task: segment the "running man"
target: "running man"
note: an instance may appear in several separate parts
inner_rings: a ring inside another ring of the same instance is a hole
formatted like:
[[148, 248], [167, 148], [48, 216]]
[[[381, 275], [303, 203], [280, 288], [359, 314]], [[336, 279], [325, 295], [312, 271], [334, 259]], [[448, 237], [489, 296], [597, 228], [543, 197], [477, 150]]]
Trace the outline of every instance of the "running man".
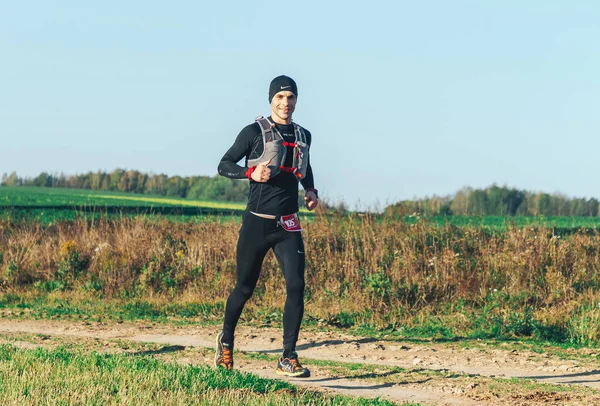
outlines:
[[[272, 80], [269, 90], [269, 101], [271, 105], [271, 117], [259, 118], [240, 132], [231, 148], [224, 155], [218, 167], [219, 174], [230, 178], [239, 179], [246, 177], [251, 180], [247, 207], [243, 217], [237, 248], [237, 277], [236, 284], [227, 301], [222, 332], [217, 335], [215, 366], [233, 369], [234, 332], [245, 304], [252, 295], [258, 280], [264, 258], [269, 249], [273, 250], [284, 274], [287, 295], [283, 315], [283, 353], [278, 362], [276, 372], [288, 376], [309, 376], [311, 372], [300, 364], [295, 348], [304, 311], [304, 275], [305, 261], [304, 246], [298, 216], [298, 183], [302, 184], [305, 191], [305, 204], [309, 211], [318, 206], [318, 193], [314, 186], [313, 172], [309, 160], [309, 149], [311, 142], [311, 132], [292, 122], [298, 94], [297, 86], [294, 80], [286, 76], [279, 76]], [[236, 164], [245, 157], [245, 167]]]

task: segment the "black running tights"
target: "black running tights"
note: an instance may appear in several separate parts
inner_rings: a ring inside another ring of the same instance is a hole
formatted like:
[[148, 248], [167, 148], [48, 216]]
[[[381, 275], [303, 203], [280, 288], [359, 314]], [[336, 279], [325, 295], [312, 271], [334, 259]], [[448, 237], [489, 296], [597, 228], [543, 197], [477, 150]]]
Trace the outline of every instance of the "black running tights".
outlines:
[[246, 302], [252, 295], [258, 280], [263, 260], [269, 249], [273, 250], [284, 274], [287, 295], [283, 315], [283, 344], [285, 350], [294, 352], [304, 311], [304, 275], [305, 261], [304, 246], [301, 232], [287, 232], [273, 219], [266, 219], [247, 212], [244, 215], [237, 247], [237, 279], [235, 287], [227, 300], [224, 321], [222, 342], [233, 346], [235, 328]]

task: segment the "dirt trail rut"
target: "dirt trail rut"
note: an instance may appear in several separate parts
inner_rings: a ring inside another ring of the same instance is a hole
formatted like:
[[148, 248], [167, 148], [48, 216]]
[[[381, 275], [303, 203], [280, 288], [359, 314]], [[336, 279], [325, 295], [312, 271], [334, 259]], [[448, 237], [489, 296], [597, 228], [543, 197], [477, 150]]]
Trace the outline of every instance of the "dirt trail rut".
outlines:
[[[421, 344], [394, 342], [348, 336], [334, 332], [311, 332], [303, 331], [297, 349], [302, 359], [330, 360], [338, 362], [372, 364], [382, 366], [394, 366], [412, 369], [451, 371], [461, 374], [484, 376], [529, 378], [539, 382], [583, 385], [600, 389], [600, 366], [596, 361], [566, 360], [550, 355], [505, 348], [468, 348], [454, 344], [425, 343]], [[218, 327], [177, 327], [143, 324], [113, 324], [48, 321], [27, 321], [9, 320], [0, 322], [0, 333], [28, 333], [100, 339], [123, 339], [135, 341], [171, 345], [213, 348]], [[431, 383], [426, 379], [408, 382], [380, 383], [354, 377], [352, 379], [320, 372], [319, 368], [313, 366], [311, 378], [287, 379], [296, 385], [348, 395], [368, 397], [380, 397], [397, 402], [407, 401], [441, 405], [506, 404], [506, 400], [490, 398], [485, 400], [467, 396], [473, 386], [457, 387], [449, 383]], [[272, 328], [253, 328], [240, 326], [236, 332], [236, 351], [257, 352], [274, 355], [281, 351], [281, 330]], [[256, 361], [236, 361], [236, 368], [268, 378], [281, 379], [274, 372], [272, 363]], [[202, 360], [180, 360], [180, 362], [201, 363], [212, 363], [211, 358]], [[516, 401], [511, 404], [538, 404]], [[548, 401], [539, 404], [564, 404]]]

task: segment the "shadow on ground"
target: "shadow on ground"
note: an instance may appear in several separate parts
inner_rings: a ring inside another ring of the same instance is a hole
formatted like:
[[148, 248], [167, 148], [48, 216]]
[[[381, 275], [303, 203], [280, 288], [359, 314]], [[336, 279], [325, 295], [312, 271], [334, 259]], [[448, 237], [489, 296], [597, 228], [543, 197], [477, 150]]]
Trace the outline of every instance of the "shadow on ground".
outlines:
[[186, 347], [181, 345], [172, 345], [170, 346], [164, 346], [159, 349], [155, 350], [151, 350], [141, 351], [130, 353], [130, 355], [137, 356], [142, 356], [160, 354], [175, 352], [185, 350]]

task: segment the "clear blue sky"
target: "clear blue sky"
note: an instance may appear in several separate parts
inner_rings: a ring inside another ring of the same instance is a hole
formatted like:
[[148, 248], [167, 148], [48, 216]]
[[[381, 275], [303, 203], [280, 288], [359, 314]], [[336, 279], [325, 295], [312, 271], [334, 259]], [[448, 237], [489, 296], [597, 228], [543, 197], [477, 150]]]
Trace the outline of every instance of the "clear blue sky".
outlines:
[[268, 84], [273, 77], [284, 73], [296, 79], [300, 90], [295, 120], [313, 132], [312, 160], [318, 189], [331, 200], [343, 199], [351, 206], [382, 206], [406, 198], [451, 194], [463, 186], [482, 187], [495, 183], [533, 191], [560, 192], [579, 197], [600, 197], [600, 3], [593, 1], [447, 1], [291, 2], [237, 1], [209, 2], [105, 1], [24, 1], [0, 4], [0, 173], [16, 170], [20, 175], [33, 176], [43, 171], [71, 174], [101, 169], [111, 171], [118, 167], [172, 175], [215, 175], [218, 162], [240, 130], [258, 115], [269, 113]]

